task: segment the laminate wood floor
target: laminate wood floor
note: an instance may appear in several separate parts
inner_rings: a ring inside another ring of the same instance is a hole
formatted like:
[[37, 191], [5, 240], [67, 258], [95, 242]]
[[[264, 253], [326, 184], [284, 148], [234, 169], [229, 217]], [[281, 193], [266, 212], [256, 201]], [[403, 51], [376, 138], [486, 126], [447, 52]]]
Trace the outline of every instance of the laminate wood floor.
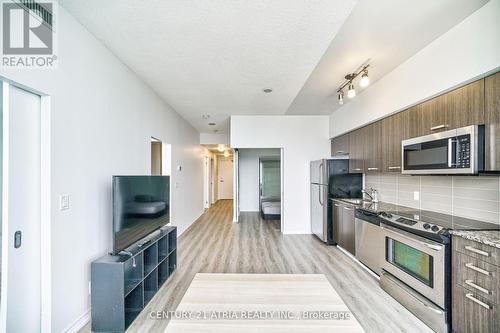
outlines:
[[[363, 327], [368, 332], [432, 332], [429, 328], [381, 289], [376, 279], [340, 250], [333, 246], [327, 246], [312, 235], [284, 235], [279, 232], [279, 221], [266, 221], [261, 219], [258, 213], [242, 213], [239, 223], [232, 223], [232, 200], [220, 200], [206, 212], [187, 230], [178, 239], [177, 255], [178, 267], [174, 273], [158, 292], [126, 332], [163, 332], [168, 324], [167, 320], [150, 318], [149, 314], [154, 311], [174, 311], [180, 302], [196, 273], [259, 273], [324, 274]], [[90, 332], [90, 325], [87, 325], [81, 332]]]

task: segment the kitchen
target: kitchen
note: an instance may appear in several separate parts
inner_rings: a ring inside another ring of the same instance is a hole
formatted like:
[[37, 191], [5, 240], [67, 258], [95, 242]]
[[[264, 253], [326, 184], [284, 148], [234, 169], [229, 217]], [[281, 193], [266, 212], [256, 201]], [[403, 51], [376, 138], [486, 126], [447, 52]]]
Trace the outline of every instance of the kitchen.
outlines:
[[497, 129], [500, 124], [500, 72], [486, 76], [362, 127], [333, 138], [331, 142], [332, 158], [311, 162], [311, 230], [325, 243], [337, 246], [362, 265], [381, 282], [379, 286], [436, 332], [497, 332], [500, 328], [499, 296], [500, 282], [500, 231], [498, 201], [500, 165], [500, 133]]

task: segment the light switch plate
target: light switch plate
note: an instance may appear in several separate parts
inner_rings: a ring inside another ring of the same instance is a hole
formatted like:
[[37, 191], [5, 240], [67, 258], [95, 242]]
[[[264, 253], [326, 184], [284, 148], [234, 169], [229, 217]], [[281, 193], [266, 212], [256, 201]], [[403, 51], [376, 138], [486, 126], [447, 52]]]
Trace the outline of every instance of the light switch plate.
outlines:
[[415, 201], [419, 201], [419, 191], [414, 191], [414, 199]]
[[59, 209], [62, 211], [64, 210], [68, 210], [69, 208], [69, 195], [65, 194], [61, 195], [60, 194], [59, 201], [60, 205]]

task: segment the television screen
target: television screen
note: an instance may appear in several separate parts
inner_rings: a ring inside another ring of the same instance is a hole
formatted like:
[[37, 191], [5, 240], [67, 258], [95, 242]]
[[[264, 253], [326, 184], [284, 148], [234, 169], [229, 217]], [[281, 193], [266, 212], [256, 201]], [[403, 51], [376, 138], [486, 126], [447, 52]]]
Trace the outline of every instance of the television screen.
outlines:
[[128, 247], [157, 229], [169, 223], [170, 217], [169, 200], [170, 180], [170, 176], [113, 176], [113, 253], [115, 254]]

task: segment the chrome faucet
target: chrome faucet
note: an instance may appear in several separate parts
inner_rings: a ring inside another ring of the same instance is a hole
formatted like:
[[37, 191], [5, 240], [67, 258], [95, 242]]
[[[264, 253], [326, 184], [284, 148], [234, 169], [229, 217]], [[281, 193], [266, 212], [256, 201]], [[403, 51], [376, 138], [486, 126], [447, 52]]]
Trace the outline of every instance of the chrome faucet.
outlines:
[[364, 189], [361, 189], [361, 192], [367, 195], [370, 199], [370, 201], [373, 201], [373, 197], [369, 192]]

